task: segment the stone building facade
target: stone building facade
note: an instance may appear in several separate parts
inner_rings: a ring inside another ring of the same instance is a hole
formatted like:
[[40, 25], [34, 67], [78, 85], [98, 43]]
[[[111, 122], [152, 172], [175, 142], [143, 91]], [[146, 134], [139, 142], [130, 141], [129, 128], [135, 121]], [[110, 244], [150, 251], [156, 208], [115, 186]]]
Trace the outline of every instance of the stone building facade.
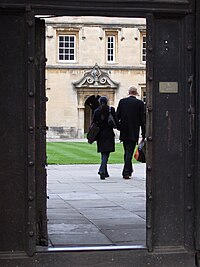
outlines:
[[96, 17], [56, 17], [52, 18], [45, 18], [46, 24], [46, 55], [47, 59], [46, 70], [46, 91], [48, 99], [47, 106], [47, 126], [48, 124], [47, 138], [82, 138], [88, 129], [94, 109], [98, 106], [98, 98], [103, 95], [107, 96], [109, 100], [109, 105], [116, 107], [120, 99], [127, 96], [127, 90], [132, 85], [137, 86], [140, 94], [140, 98], [145, 101], [146, 89], [146, 23], [145, 19], [139, 18], [118, 18]]

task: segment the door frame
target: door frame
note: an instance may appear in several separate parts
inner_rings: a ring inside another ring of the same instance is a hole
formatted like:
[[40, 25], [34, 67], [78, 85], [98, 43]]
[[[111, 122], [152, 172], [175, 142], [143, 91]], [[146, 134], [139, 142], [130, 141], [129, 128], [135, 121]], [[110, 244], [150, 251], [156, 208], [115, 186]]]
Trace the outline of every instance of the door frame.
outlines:
[[[152, 210], [147, 214], [148, 219], [147, 228], [149, 229], [148, 236], [148, 243], [149, 251], [146, 249], [133, 249], [129, 247], [110, 249], [84, 248], [61, 249], [47, 249], [48, 253], [38, 252], [31, 258], [22, 257], [21, 262], [30, 262], [38, 261], [37, 266], [54, 266], [58, 262], [60, 267], [65, 266], [68, 260], [68, 266], [77, 266], [69, 264], [77, 262], [77, 253], [82, 266], [87, 266], [88, 259], [95, 264], [103, 263], [107, 266], [138, 266], [141, 262], [142, 266], [157, 266], [180, 266], [195, 266], [195, 249], [191, 243], [185, 247], [175, 246], [170, 248], [168, 245], [157, 248], [153, 247], [151, 242], [152, 238], [152, 227], [155, 222], [152, 217]], [[17, 4], [10, 0], [0, 6], [4, 12], [9, 12], [11, 9], [13, 13], [24, 10], [28, 25], [26, 30], [28, 33], [28, 39], [34, 44], [33, 23], [33, 16], [40, 14], [73, 15], [97, 15], [135, 17], [146, 17], [149, 27], [153, 27], [161, 17], [172, 19], [178, 17], [194, 17], [194, 1], [165, 1], [165, 4], [155, 0], [153, 4], [145, 1], [120, 1], [116, 3], [115, 1], [83, 1], [85, 5], [78, 6], [70, 1], [66, 1], [56, 4], [52, 1], [49, 5], [49, 1], [43, 1], [42, 5], [39, 0], [31, 2], [27, 5], [21, 1]], [[34, 56], [34, 48], [29, 46], [27, 53], [28, 59], [27, 68], [30, 76], [27, 75], [28, 93], [27, 102], [27, 125], [35, 126], [34, 121], [34, 66], [33, 62]], [[35, 156], [34, 152], [35, 141], [31, 134], [31, 129], [27, 130], [29, 160], [28, 165], [28, 181], [27, 193], [34, 192], [35, 171], [34, 162]], [[35, 202], [32, 201], [29, 193], [28, 218], [32, 220], [28, 228], [27, 234], [32, 241], [29, 242], [29, 247], [34, 247], [35, 242], [32, 234], [31, 227], [34, 226], [34, 220], [35, 216], [34, 209]], [[147, 172], [151, 172], [154, 156], [151, 149], [152, 145], [151, 127], [149, 126], [147, 139], [149, 152], [149, 161], [147, 164]], [[147, 73], [148, 88], [153, 92], [154, 88], [153, 75], [153, 68], [149, 67]], [[148, 176], [148, 183], [147, 198], [149, 202], [147, 203], [148, 209], [151, 209], [152, 198], [151, 193], [152, 177]], [[193, 221], [194, 213], [191, 212], [192, 204], [185, 207], [189, 208], [185, 212], [186, 223], [191, 226], [191, 217]], [[149, 42], [148, 53], [150, 53], [153, 61], [153, 56], [151, 44], [153, 30], [148, 38]], [[0, 263], [2, 262], [8, 266], [11, 264], [11, 259], [4, 256], [0, 258]], [[188, 33], [193, 24], [192, 20], [186, 19], [182, 26], [186, 25], [186, 23], [190, 23], [187, 29]], [[149, 95], [149, 104], [147, 108], [151, 115], [153, 107], [151, 104], [153, 100]], [[191, 182], [189, 186], [183, 193], [187, 195], [195, 191], [191, 191], [192, 185]], [[190, 53], [191, 49], [188, 42], [188, 57], [193, 58], [195, 55]], [[191, 145], [189, 151], [194, 152], [194, 147]], [[153, 121], [153, 116], [150, 115], [149, 122]], [[35, 250], [30, 248], [29, 256]], [[17, 260], [14, 255], [12, 252], [12, 260]], [[190, 66], [186, 72], [191, 74]], [[190, 172], [184, 171], [188, 173], [188, 178], [190, 178]], [[188, 62], [192, 65], [191, 60], [187, 59]], [[183, 83], [186, 84], [186, 79]], [[188, 103], [184, 105], [187, 107]], [[114, 2], [115, 10], [113, 7]]]

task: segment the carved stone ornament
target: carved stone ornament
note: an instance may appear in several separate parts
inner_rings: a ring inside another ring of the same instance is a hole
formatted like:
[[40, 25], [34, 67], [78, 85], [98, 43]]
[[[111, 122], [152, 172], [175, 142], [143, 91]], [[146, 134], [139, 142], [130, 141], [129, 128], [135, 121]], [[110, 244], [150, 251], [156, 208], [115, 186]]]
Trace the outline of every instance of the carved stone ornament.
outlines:
[[95, 65], [92, 69], [92, 70], [85, 73], [83, 78], [82, 78], [78, 81], [73, 83], [73, 86], [78, 89], [81, 88], [107, 88], [116, 89], [119, 87], [119, 83], [112, 81], [108, 74], [100, 69], [97, 63]]

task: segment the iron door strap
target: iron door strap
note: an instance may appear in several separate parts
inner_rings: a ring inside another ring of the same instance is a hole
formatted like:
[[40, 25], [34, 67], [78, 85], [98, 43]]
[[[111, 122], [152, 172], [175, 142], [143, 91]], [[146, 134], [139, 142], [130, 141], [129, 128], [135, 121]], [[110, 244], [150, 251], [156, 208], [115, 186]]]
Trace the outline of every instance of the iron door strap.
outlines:
[[194, 77], [195, 76], [191, 75], [188, 80], [189, 85], [190, 83], [189, 92], [190, 102], [188, 111], [189, 115], [189, 140], [190, 144], [192, 142], [192, 138], [195, 127], [194, 122], [195, 124], [195, 115], [194, 98], [194, 86], [193, 88], [194, 81]]
[[35, 52], [34, 48], [35, 42], [35, 20], [34, 16], [31, 12], [27, 11], [26, 16], [27, 25], [26, 29], [27, 33], [27, 75], [27, 108], [27, 122], [29, 126], [28, 139], [28, 173], [27, 188], [29, 203], [28, 201], [27, 218], [27, 230], [26, 228], [27, 236], [27, 246], [26, 251], [29, 256], [33, 255], [36, 249], [36, 225], [35, 220], [36, 222], [35, 211], [36, 207], [35, 188], [35, 150], [34, 152], [35, 140], [34, 132], [35, 126], [35, 59], [34, 61]]

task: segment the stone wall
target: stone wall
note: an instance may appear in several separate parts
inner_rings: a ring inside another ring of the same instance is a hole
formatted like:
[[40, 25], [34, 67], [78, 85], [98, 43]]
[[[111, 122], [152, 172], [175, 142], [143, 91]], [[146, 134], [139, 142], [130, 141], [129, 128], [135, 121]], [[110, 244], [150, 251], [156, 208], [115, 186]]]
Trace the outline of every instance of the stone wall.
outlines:
[[[48, 98], [46, 115], [48, 128], [47, 137], [52, 138], [82, 138], [84, 135], [84, 103], [79, 102], [82, 88], [78, 89], [74, 87], [74, 83], [76, 83], [83, 78], [85, 74], [93, 68], [97, 63], [101, 70], [107, 73], [110, 79], [118, 85], [111, 100], [111, 104], [116, 108], [120, 98], [127, 96], [128, 88], [132, 85], [137, 86], [140, 93], [141, 87], [145, 87], [146, 68], [145, 63], [141, 59], [142, 34], [146, 31], [145, 19], [86, 17], [62, 17], [56, 18], [46, 19], [46, 55], [47, 59], [46, 72], [46, 93]], [[68, 32], [77, 33], [77, 55], [76, 62], [72, 63], [60, 62], [58, 59], [58, 34]], [[106, 62], [106, 31], [117, 33], [116, 42], [116, 62], [111, 64]], [[102, 88], [88, 87], [89, 92], [87, 97], [97, 94], [105, 94]], [[111, 88], [107, 88], [107, 96], [112, 96]]]

